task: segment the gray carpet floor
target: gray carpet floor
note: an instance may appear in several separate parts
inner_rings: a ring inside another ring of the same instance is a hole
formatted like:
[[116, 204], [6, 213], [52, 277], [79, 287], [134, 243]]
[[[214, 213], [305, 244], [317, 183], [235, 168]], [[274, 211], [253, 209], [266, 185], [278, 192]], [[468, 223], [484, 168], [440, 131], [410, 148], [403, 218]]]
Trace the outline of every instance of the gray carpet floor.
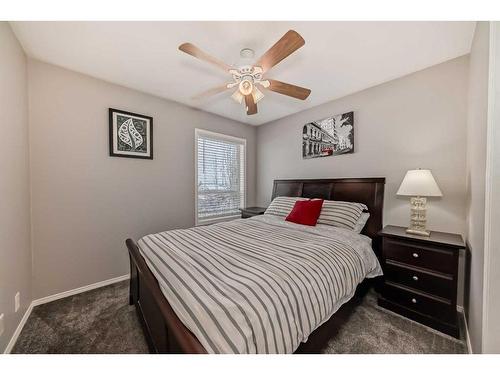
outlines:
[[[35, 307], [19, 337], [12, 353], [147, 353], [148, 349], [134, 307], [128, 305], [128, 282], [125, 281]], [[390, 312], [377, 306], [375, 294], [371, 292], [363, 298], [335, 336], [330, 339], [324, 353], [366, 353], [446, 353], [451, 354], [466, 353], [466, 346], [463, 340], [457, 340]]]

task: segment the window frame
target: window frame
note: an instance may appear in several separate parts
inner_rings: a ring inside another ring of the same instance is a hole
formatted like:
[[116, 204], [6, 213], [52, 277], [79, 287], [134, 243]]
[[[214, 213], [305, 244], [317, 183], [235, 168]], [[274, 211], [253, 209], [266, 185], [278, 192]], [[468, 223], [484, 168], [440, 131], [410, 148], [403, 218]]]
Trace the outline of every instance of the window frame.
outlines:
[[207, 225], [230, 220], [241, 217], [241, 215], [230, 215], [214, 218], [213, 219], [199, 220], [198, 215], [198, 140], [200, 136], [205, 136], [237, 143], [243, 145], [243, 163], [241, 163], [243, 168], [243, 177], [244, 181], [243, 186], [243, 208], [247, 206], [247, 142], [246, 138], [241, 138], [211, 131], [199, 128], [195, 128], [194, 145], [194, 149], [195, 153], [194, 157], [195, 177], [194, 185], [195, 189], [195, 226]]

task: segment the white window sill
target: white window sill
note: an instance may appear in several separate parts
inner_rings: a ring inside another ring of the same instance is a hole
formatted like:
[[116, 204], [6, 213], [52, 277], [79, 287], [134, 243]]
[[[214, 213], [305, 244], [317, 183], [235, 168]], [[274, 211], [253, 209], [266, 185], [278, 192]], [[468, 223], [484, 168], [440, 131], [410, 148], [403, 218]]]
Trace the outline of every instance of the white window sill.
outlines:
[[229, 215], [231, 216], [226, 216], [209, 219], [199, 220], [196, 221], [195, 226], [201, 226], [213, 224], [226, 221], [230, 221], [236, 219], [241, 218], [241, 215]]

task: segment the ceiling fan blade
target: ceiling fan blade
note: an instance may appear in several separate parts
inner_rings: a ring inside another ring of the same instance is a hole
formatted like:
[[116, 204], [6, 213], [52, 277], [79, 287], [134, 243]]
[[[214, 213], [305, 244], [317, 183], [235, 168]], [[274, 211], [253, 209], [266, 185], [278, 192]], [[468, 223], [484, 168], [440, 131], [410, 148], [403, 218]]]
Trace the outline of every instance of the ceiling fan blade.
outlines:
[[192, 97], [193, 100], [200, 100], [205, 98], [211, 96], [218, 94], [227, 90], [228, 88], [227, 84], [222, 86], [212, 88], [201, 93]]
[[294, 30], [289, 30], [286, 34], [267, 51], [254, 65], [262, 67], [264, 73], [266, 72], [285, 58], [304, 45], [305, 43], [304, 39]]
[[178, 49], [194, 57], [202, 60], [212, 64], [222, 69], [227, 72], [233, 68], [230, 66], [203, 51], [191, 43], [184, 43], [179, 46]]
[[251, 94], [245, 96], [245, 102], [247, 109], [247, 115], [252, 115], [257, 113], [257, 106]]
[[267, 89], [278, 93], [296, 98], [301, 100], [305, 100], [310, 94], [311, 90], [309, 89], [286, 83], [276, 80], [268, 79], [269, 85]]

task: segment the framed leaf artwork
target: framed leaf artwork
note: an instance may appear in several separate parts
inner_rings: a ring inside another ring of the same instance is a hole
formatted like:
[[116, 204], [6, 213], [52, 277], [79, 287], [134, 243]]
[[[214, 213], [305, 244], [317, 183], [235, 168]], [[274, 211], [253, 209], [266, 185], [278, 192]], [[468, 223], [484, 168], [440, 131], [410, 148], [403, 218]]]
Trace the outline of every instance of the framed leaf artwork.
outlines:
[[115, 109], [109, 107], [109, 138], [110, 156], [149, 159], [153, 159], [153, 118], [148, 116], [138, 114]]

